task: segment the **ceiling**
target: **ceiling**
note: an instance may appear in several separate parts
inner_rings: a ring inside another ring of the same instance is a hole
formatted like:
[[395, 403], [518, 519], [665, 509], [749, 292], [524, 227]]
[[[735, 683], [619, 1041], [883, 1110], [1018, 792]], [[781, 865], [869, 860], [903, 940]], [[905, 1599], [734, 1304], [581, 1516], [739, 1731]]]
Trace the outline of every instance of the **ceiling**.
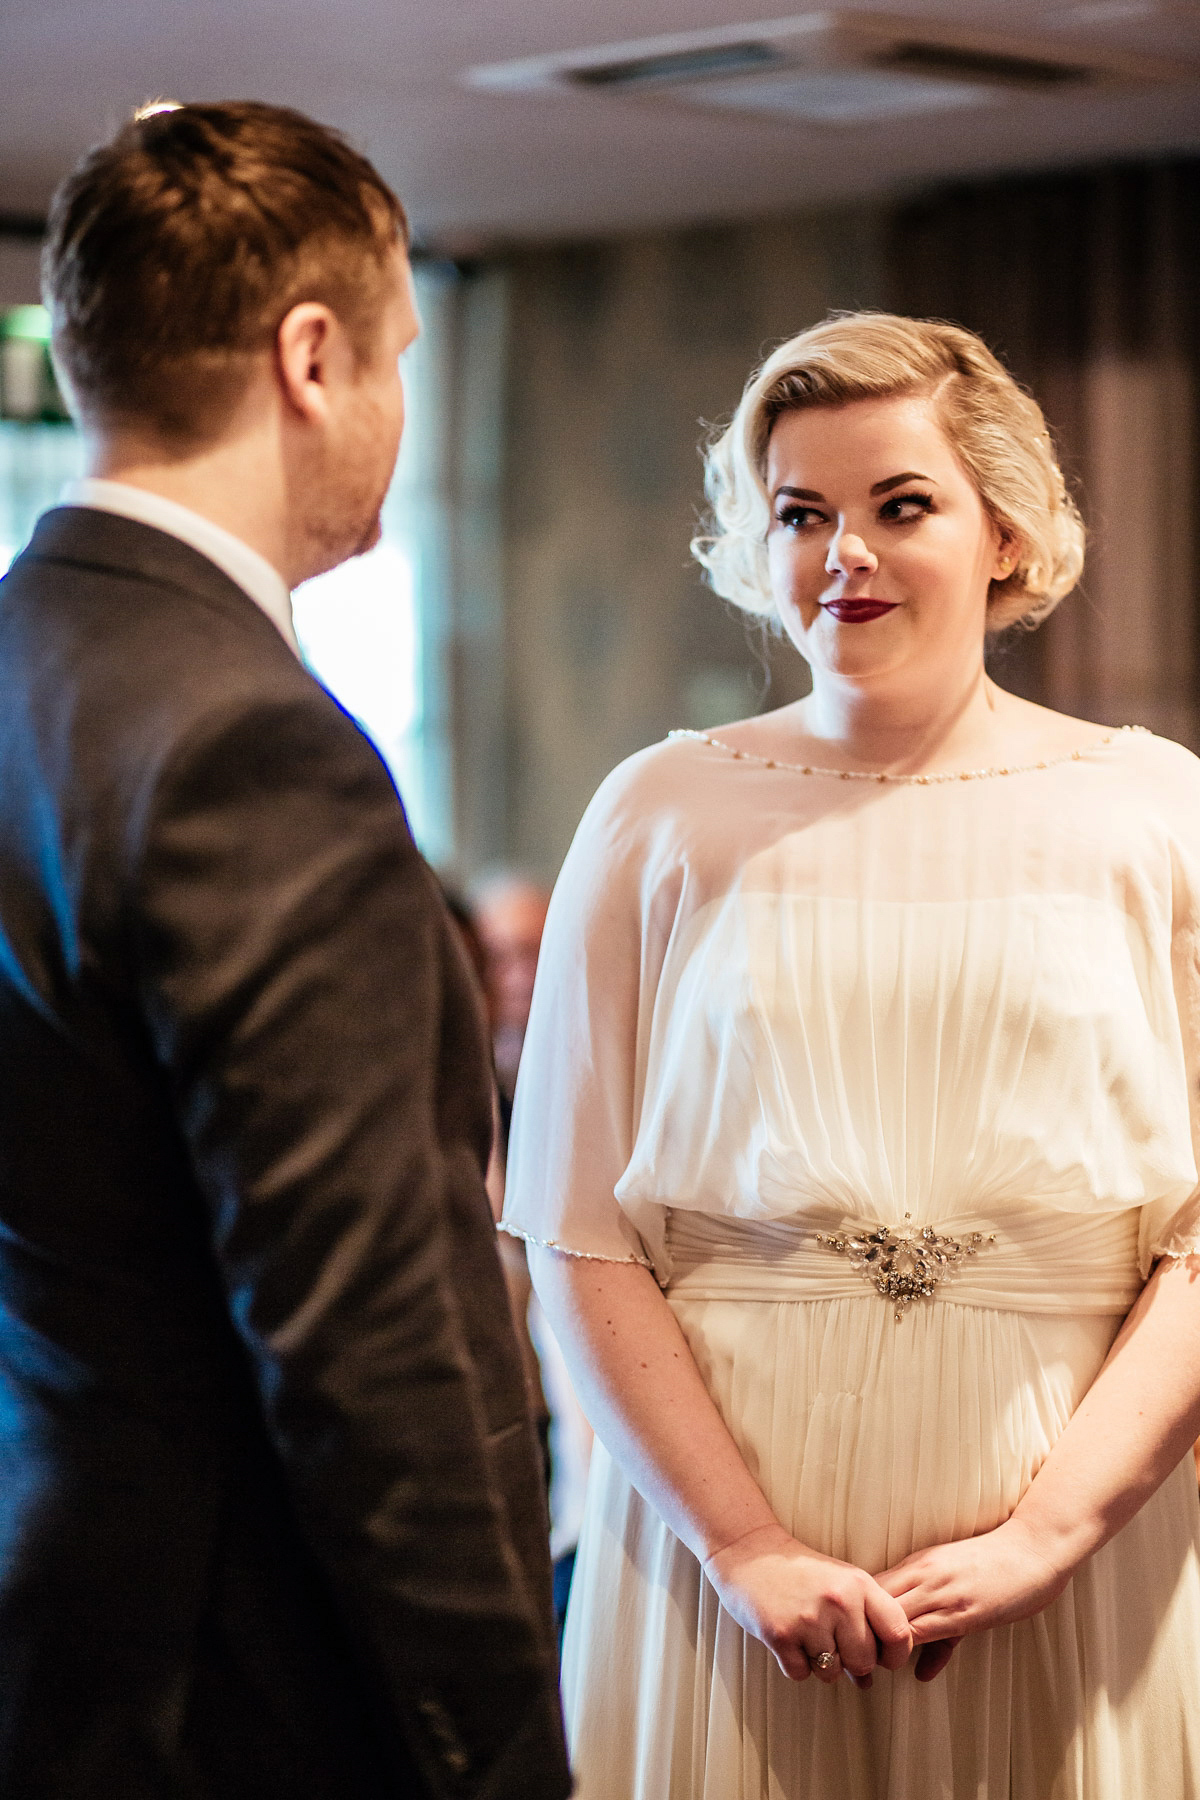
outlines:
[[[662, 34], [706, 32], [780, 17], [780, 0], [354, 0], [52, 0], [0, 0], [0, 215], [38, 217], [55, 183], [83, 149], [149, 96], [189, 99], [254, 96], [300, 106], [348, 131], [403, 194], [423, 246], [460, 256], [520, 240], [578, 237], [784, 212], [850, 197], [908, 190], [934, 179], [1200, 149], [1200, 5], [1117, 0], [1035, 6], [1008, 0], [897, 0], [913, 28], [970, 27], [997, 39], [1085, 60], [1106, 50], [1162, 58], [1178, 66], [1178, 77], [1164, 82], [1040, 92], [1007, 89], [987, 105], [832, 126], [681, 103], [680, 94], [561, 87], [523, 92], [469, 85], [465, 72], [482, 65], [622, 45]], [[854, 0], [842, 0], [840, 15], [873, 11]]]

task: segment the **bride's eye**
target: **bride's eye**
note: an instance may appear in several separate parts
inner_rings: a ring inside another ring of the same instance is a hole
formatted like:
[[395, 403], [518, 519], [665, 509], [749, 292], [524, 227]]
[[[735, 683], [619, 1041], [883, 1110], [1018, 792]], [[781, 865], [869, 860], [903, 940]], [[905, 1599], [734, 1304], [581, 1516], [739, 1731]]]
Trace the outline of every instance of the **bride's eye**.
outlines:
[[893, 522], [909, 522], [932, 512], [933, 508], [933, 499], [931, 494], [916, 492], [891, 495], [880, 508], [880, 518]]
[[775, 514], [775, 522], [788, 529], [802, 531], [823, 520], [823, 515], [810, 506], [796, 503], [792, 503], [778, 508]]

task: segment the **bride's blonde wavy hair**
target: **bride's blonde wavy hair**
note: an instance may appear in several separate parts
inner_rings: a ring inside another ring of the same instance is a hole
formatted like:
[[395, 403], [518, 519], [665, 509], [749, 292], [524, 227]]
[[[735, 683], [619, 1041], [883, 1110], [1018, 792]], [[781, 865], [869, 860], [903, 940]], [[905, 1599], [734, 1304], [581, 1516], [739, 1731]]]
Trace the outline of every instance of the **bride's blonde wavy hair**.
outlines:
[[716, 592], [750, 614], [779, 619], [769, 580], [766, 539], [771, 515], [765, 479], [769, 437], [776, 420], [786, 412], [859, 400], [927, 394], [933, 398], [940, 424], [994, 523], [1010, 533], [1019, 557], [1011, 575], [990, 585], [987, 630], [994, 633], [1016, 624], [1034, 628], [1077, 583], [1084, 561], [1084, 525], [1063, 479], [1041, 409], [973, 332], [951, 324], [876, 312], [837, 313], [779, 346], [750, 378], [730, 425], [707, 447], [705, 486], [711, 509], [711, 530], [691, 543]]

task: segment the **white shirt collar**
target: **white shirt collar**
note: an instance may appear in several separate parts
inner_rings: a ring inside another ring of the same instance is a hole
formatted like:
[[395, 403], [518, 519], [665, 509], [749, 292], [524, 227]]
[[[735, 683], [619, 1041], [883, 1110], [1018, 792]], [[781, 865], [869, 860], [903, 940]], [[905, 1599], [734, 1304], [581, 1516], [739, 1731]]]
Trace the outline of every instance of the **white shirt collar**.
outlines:
[[126, 483], [96, 478], [86, 478], [68, 483], [61, 496], [62, 505], [87, 507], [116, 514], [152, 526], [189, 544], [229, 576], [270, 618], [295, 654], [300, 654], [295, 632], [290, 594], [282, 575], [260, 554], [225, 529], [179, 503]]

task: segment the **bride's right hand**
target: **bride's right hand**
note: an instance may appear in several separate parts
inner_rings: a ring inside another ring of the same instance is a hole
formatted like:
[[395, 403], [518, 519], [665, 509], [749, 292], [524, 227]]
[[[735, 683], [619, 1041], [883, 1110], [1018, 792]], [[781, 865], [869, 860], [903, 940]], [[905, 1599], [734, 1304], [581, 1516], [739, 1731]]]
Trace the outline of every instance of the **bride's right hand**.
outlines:
[[[703, 1567], [723, 1606], [740, 1626], [770, 1648], [786, 1677], [801, 1682], [811, 1673], [830, 1683], [839, 1679], [844, 1667], [861, 1687], [869, 1686], [873, 1669], [879, 1665], [892, 1671], [903, 1665], [913, 1650], [913, 1633], [903, 1607], [863, 1570], [808, 1549], [778, 1525], [760, 1527], [710, 1556]], [[825, 1651], [835, 1651], [841, 1660], [825, 1671], [815, 1667], [815, 1658]]]

